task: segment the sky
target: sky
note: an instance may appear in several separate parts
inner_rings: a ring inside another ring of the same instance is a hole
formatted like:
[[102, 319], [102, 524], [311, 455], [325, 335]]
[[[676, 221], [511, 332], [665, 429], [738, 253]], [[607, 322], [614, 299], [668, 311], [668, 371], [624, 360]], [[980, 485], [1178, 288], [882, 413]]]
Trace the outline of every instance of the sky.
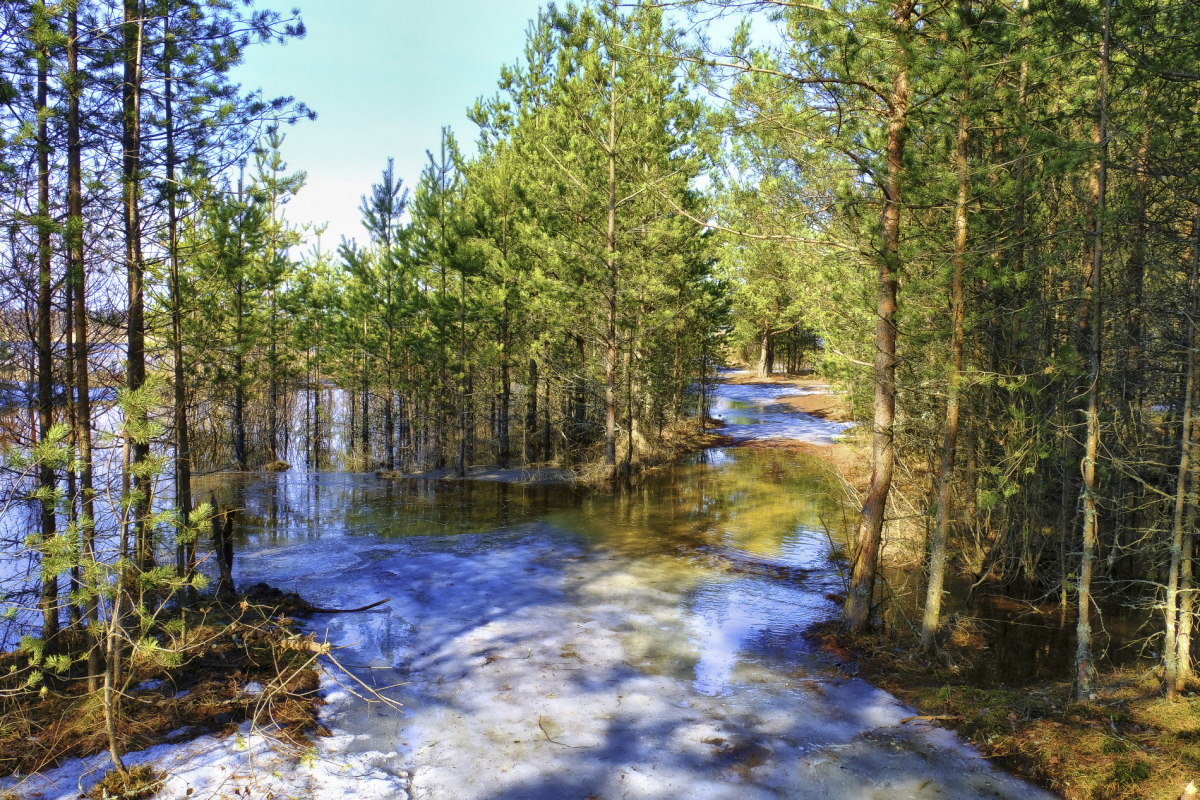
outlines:
[[[234, 77], [248, 90], [261, 87], [266, 96], [292, 95], [318, 113], [318, 119], [285, 127], [284, 155], [290, 171], [307, 170], [307, 184], [288, 207], [287, 215], [292, 224], [329, 223], [320, 245], [333, 250], [342, 236], [366, 239], [358, 214], [360, 199], [377, 182], [389, 156], [394, 157], [396, 175], [413, 188], [426, 161], [425, 150], [436, 150], [442, 125], [449, 125], [467, 152], [477, 132], [465, 113], [475, 99], [495, 92], [501, 66], [516, 61], [522, 52], [527, 24], [545, 0], [290, 0], [298, 4], [308, 32], [304, 39], [251, 49]], [[258, 6], [287, 11], [287, 2], [264, 0]]]

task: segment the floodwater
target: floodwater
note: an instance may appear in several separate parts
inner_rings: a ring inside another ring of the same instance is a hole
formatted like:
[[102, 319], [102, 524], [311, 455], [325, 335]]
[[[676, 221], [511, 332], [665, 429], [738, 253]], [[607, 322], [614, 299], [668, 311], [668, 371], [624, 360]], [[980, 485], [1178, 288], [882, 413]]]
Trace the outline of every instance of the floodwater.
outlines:
[[[388, 603], [370, 612], [314, 616], [309, 628], [340, 648], [335, 654], [350, 672], [328, 698], [325, 718], [336, 734], [320, 746], [320, 755], [353, 775], [356, 796], [450, 800], [570, 800], [632, 798], [828, 798], [832, 800], [1050, 797], [996, 770], [949, 732], [910, 718], [917, 712], [843, 671], [803, 637], [808, 627], [835, 614], [842, 579], [836, 553], [845, 523], [839, 490], [818, 460], [792, 450], [716, 448], [627, 492], [613, 495], [479, 482], [389, 482], [371, 475], [322, 473], [239, 476], [211, 487], [216, 499], [241, 506], [238, 584], [268, 581], [324, 607], [356, 607], [388, 597]], [[788, 411], [777, 403], [779, 387], [720, 386], [713, 404], [735, 438], [791, 437], [826, 442], [845, 427]], [[359, 681], [403, 704], [401, 710], [369, 700]]]

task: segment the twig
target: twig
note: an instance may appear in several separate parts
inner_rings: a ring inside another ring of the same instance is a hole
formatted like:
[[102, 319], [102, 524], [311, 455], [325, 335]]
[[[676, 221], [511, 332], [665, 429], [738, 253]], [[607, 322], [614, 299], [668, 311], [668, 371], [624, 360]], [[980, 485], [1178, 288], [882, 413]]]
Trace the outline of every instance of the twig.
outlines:
[[551, 737], [547, 731], [541, 718], [539, 716], [538, 725], [544, 736], [549, 742], [573, 749], [585, 749], [584, 746], [571, 745], [557, 740]]

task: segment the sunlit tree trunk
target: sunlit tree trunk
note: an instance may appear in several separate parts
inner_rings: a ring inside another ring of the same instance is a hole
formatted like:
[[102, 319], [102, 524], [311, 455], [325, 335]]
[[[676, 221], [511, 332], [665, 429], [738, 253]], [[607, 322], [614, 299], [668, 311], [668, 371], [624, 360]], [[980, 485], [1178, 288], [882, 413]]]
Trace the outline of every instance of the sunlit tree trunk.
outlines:
[[[77, 7], [71, 4], [68, 8], [68, 31], [66, 40], [67, 150], [67, 219], [66, 231], [68, 278], [72, 285], [75, 345], [75, 438], [79, 455], [80, 539], [85, 567], [96, 562], [95, 535], [95, 500], [90, 398], [89, 333], [87, 314], [87, 285], [84, 259], [82, 169], [82, 148], [80, 136], [80, 110], [81, 78], [78, 68], [79, 29]], [[95, 693], [100, 687], [101, 657], [99, 642], [91, 641], [88, 651], [88, 690]], [[99, 604], [95, 585], [86, 585], [83, 615], [89, 625], [96, 623], [99, 616]]]
[[618, 269], [616, 239], [616, 213], [617, 209], [616, 180], [617, 105], [616, 64], [613, 60], [610, 65], [608, 129], [605, 150], [607, 158], [607, 212], [605, 242], [605, 263], [607, 275], [606, 310], [604, 341], [605, 419], [604, 450], [604, 461], [610, 481], [615, 477], [617, 430], [617, 358]]
[[[175, 434], [175, 478], [176, 504], [181, 516], [181, 527], [186, 524], [192, 508], [190, 430], [187, 410], [188, 390], [183, 350], [182, 311], [183, 302], [179, 258], [178, 186], [176, 175], [177, 159], [175, 136], [173, 64], [171, 52], [164, 55], [164, 91], [165, 163], [167, 207], [169, 276], [170, 284], [171, 339], [173, 362], [173, 411]], [[180, 575], [189, 581], [194, 574], [196, 561], [196, 540], [177, 545], [177, 569]], [[164, 17], [164, 33], [169, 34], [171, 16], [168, 12]]]
[[[900, 205], [904, 166], [903, 162], [910, 90], [906, 57], [900, 53], [890, 94], [886, 142], [887, 173], [883, 187], [882, 245], [877, 274], [876, 324], [874, 370], [875, 393], [872, 428], [872, 473], [857, 532], [855, 556], [844, 609], [845, 624], [854, 634], [863, 631], [870, 622], [874, 586], [887, 504], [895, 463], [894, 439], [896, 343], [895, 319], [900, 263]], [[907, 34], [914, 8], [913, 0], [900, 0], [894, 5], [893, 18], [899, 32]]]
[[1187, 515], [1186, 510], [1190, 492], [1188, 482], [1193, 470], [1193, 409], [1195, 398], [1196, 360], [1196, 315], [1200, 310], [1196, 299], [1200, 274], [1200, 204], [1194, 219], [1188, 277], [1189, 310], [1185, 343], [1185, 384], [1179, 442], [1180, 453], [1177, 468], [1167, 577], [1164, 601], [1164, 645], [1163, 649], [1166, 693], [1168, 697], [1175, 697], [1185, 681], [1181, 662], [1189, 660], [1190, 652], [1182, 648], [1179, 633], [1179, 622], [1181, 603], [1181, 584], [1183, 580]]
[[757, 375], [761, 378], [767, 378], [771, 376], [773, 363], [771, 326], [767, 324], [763, 326], [759, 339], [759, 355], [756, 368]]
[[[126, 385], [131, 393], [138, 392], [146, 383], [144, 272], [142, 244], [141, 181], [142, 158], [141, 101], [144, 36], [144, 16], [138, 0], [124, 0], [123, 43], [124, 76], [122, 98], [122, 173], [128, 296]], [[145, 402], [134, 402], [132, 406], [132, 425], [139, 433], [130, 444], [132, 484], [136, 502], [131, 506], [132, 522], [135, 528], [134, 559], [140, 570], [149, 570], [154, 558], [151, 536], [153, 528], [149, 520], [152, 483], [145, 466], [150, 457], [150, 444], [145, 432], [149, 418]]]

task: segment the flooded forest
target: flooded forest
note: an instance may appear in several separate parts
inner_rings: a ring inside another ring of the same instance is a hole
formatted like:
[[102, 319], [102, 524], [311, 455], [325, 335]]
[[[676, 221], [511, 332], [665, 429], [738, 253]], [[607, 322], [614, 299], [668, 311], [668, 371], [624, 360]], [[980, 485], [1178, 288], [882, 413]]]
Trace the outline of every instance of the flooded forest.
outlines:
[[[383, 158], [360, 188], [353, 233], [304, 222], [293, 212], [317, 164], [292, 163], [289, 135], [324, 122], [319, 102], [267, 93], [245, 77], [312, 33], [300, 9], [266, 8], [267, 0], [6, 0], [0, 16], [0, 799], [265, 797], [466, 800], [1067, 798], [1071, 800], [1194, 800], [1200, 775], [1200, 678], [1195, 673], [1200, 400], [1200, 5], [1186, 0], [655, 0], [546, 2], [480, 96], [455, 98], [469, 124], [443, 127], [419, 160]], [[384, 79], [345, 52], [337, 79], [386, 96], [395, 80], [439, 83], [437, 71]], [[423, 25], [408, 3], [377, 14], [367, 2], [356, 26]]]

